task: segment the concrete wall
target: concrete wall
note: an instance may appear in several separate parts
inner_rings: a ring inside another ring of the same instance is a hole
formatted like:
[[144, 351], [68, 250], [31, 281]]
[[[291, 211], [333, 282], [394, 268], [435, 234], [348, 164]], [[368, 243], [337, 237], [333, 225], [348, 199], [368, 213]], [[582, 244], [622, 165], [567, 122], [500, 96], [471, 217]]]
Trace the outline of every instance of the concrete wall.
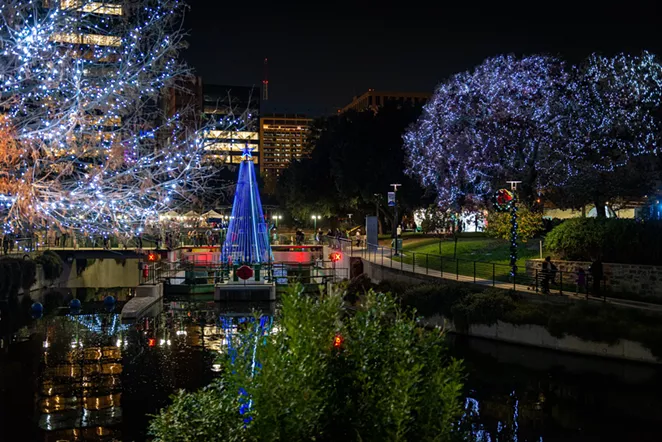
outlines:
[[103, 288], [122, 287], [135, 287], [139, 285], [139, 277], [140, 273], [138, 265], [139, 259], [96, 259], [92, 264], [88, 266], [78, 276], [77, 269], [77, 265], [75, 260], [70, 264], [65, 262], [64, 270], [60, 279], [58, 285], [62, 287], [74, 288], [85, 287]]
[[[392, 268], [378, 264], [363, 260], [363, 269], [365, 274], [374, 282], [380, 282], [383, 280], [389, 280], [415, 284], [419, 284], [423, 282], [434, 282], [439, 283], [440, 281], [439, 277], [429, 276], [422, 274], [415, 273], [408, 271], [401, 271], [396, 267]], [[393, 265], [397, 265], [395, 261]]]
[[[568, 335], [562, 338], [557, 338], [551, 335], [544, 327], [536, 325], [515, 325], [499, 321], [495, 325], [471, 325], [466, 334], [471, 336], [491, 339], [569, 352], [660, 364], [661, 362], [648, 349], [638, 342], [626, 340], [621, 340], [612, 345], [601, 342], [584, 341], [574, 336]], [[440, 316], [423, 319], [425, 325], [440, 325], [451, 332], [465, 334], [457, 331], [452, 322]]]
[[[653, 296], [662, 298], [662, 266], [639, 265], [608, 263], [603, 263], [603, 271], [604, 275], [603, 286], [609, 291], [616, 293], [629, 293], [644, 296]], [[574, 283], [576, 278], [575, 274], [581, 267], [589, 275], [588, 270], [591, 264], [590, 262], [568, 261], [553, 260], [559, 271], [569, 274], [567, 278], [568, 283]], [[529, 275], [534, 276], [536, 268], [539, 272], [542, 268], [542, 260], [526, 260], [526, 270]]]

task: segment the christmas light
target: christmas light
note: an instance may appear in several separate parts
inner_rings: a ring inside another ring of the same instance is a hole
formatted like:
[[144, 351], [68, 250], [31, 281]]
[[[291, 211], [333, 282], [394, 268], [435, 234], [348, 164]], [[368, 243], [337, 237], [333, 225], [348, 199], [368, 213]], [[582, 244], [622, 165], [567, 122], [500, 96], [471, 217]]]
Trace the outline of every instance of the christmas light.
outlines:
[[473, 71], [457, 74], [439, 86], [424, 108], [423, 114], [404, 136], [408, 164], [407, 172], [420, 180], [423, 186], [435, 189], [442, 209], [473, 201], [483, 204], [501, 183], [514, 177], [525, 181], [535, 191], [540, 192], [551, 187], [565, 185], [572, 178], [597, 172], [608, 173], [626, 165], [632, 158], [643, 155], [657, 155], [659, 126], [654, 113], [659, 106], [662, 90], [662, 67], [652, 54], [645, 53], [639, 57], [624, 55], [613, 57], [592, 56], [581, 66], [568, 66], [554, 57], [535, 56], [520, 58], [503, 56], [487, 59]]
[[[133, 235], [157, 220], [159, 213], [189, 205], [192, 195], [202, 194], [212, 171], [203, 158], [207, 127], [187, 127], [184, 122], [192, 109], [181, 109], [173, 114], [161, 104], [162, 93], [168, 89], [183, 93], [176, 80], [186, 79], [191, 71], [179, 61], [179, 53], [185, 46], [181, 21], [185, 3], [180, 0], [156, 0], [116, 1], [111, 4], [84, 0], [47, 2], [45, 8], [41, 1], [7, 0], [0, 3], [0, 109], [0, 226], [6, 231], [47, 227], [92, 236]], [[242, 130], [245, 114], [228, 112], [233, 122], [210, 121], [209, 128]]]

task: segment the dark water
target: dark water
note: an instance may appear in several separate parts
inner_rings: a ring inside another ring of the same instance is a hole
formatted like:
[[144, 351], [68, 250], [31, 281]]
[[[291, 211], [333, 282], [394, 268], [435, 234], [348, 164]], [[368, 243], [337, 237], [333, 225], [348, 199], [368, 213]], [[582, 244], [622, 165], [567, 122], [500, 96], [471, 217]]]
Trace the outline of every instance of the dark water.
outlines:
[[[101, 293], [86, 301], [81, 315], [68, 315], [68, 309], [55, 309], [43, 318], [27, 322], [15, 331], [8, 329], [6, 311], [0, 321], [0, 441], [116, 440], [123, 441], [145, 441], [149, 416], [169, 403], [169, 395], [180, 388], [193, 389], [206, 385], [217, 375], [215, 359], [225, 348], [225, 333], [218, 316], [242, 312], [235, 306], [221, 305], [205, 300], [193, 302], [166, 302], [162, 311], [135, 324], [122, 324], [116, 311], [110, 313], [104, 308]], [[488, 440], [549, 441], [582, 441], [615, 440], [660, 441], [659, 428], [662, 422], [661, 375], [657, 367], [575, 356], [543, 350], [467, 338], [450, 340], [450, 350], [453, 355], [465, 359], [468, 375], [466, 384], [467, 403], [478, 415], [476, 429]], [[262, 306], [267, 312], [273, 306]]]

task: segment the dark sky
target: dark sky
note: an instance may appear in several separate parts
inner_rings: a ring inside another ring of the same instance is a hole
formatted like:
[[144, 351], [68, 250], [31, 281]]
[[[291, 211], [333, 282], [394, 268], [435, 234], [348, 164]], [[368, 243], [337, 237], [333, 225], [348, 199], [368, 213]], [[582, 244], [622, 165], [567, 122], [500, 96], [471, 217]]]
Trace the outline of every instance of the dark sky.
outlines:
[[[399, 91], [432, 91], [437, 83], [454, 73], [469, 69], [487, 57], [505, 53], [525, 54], [544, 53], [557, 55], [574, 62], [595, 51], [607, 54], [624, 51], [637, 53], [644, 49], [662, 55], [661, 8], [650, 2], [595, 2], [596, 7], [588, 7], [585, 0], [570, 2], [526, 2], [527, 7], [504, 9], [504, 2], [493, 2], [500, 7], [484, 8], [477, 2], [466, 1], [467, 7], [449, 7], [447, 1], [372, 2], [374, 7], [355, 6], [361, 2], [346, 4], [311, 1], [295, 8], [286, 2], [272, 2], [263, 6], [259, 2], [208, 0], [189, 0], [191, 7], [185, 19], [190, 47], [185, 54], [187, 61], [207, 83], [260, 86], [263, 75], [263, 59], [268, 56], [270, 100], [263, 105], [263, 112], [300, 112], [315, 115], [331, 113], [368, 89]], [[390, 3], [399, 4], [398, 8], [386, 9]], [[429, 3], [439, 6], [420, 6]]]

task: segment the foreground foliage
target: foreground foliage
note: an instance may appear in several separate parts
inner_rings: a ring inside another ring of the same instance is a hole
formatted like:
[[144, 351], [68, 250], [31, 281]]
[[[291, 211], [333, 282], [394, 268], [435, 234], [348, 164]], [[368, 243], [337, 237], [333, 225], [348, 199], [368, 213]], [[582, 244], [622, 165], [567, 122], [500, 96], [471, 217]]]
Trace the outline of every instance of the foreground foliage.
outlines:
[[[362, 297], [360, 307], [350, 312], [343, 310], [341, 295], [333, 294], [319, 298], [302, 295], [300, 286], [295, 286], [282, 296], [282, 309], [275, 322], [277, 326], [267, 335], [256, 334], [255, 322], [242, 332], [239, 341], [243, 343], [233, 364], [226, 358], [224, 375], [205, 389], [192, 393], [179, 392], [171, 406], [163, 410], [151, 424], [151, 432], [158, 441], [331, 440], [395, 441], [402, 440], [446, 441], [464, 439], [457, 424], [461, 412], [460, 399], [463, 373], [460, 362], [445, 357], [444, 336], [439, 330], [427, 331], [418, 327], [413, 315], [402, 312], [394, 297], [370, 291]], [[254, 360], [258, 361], [253, 375]]]

